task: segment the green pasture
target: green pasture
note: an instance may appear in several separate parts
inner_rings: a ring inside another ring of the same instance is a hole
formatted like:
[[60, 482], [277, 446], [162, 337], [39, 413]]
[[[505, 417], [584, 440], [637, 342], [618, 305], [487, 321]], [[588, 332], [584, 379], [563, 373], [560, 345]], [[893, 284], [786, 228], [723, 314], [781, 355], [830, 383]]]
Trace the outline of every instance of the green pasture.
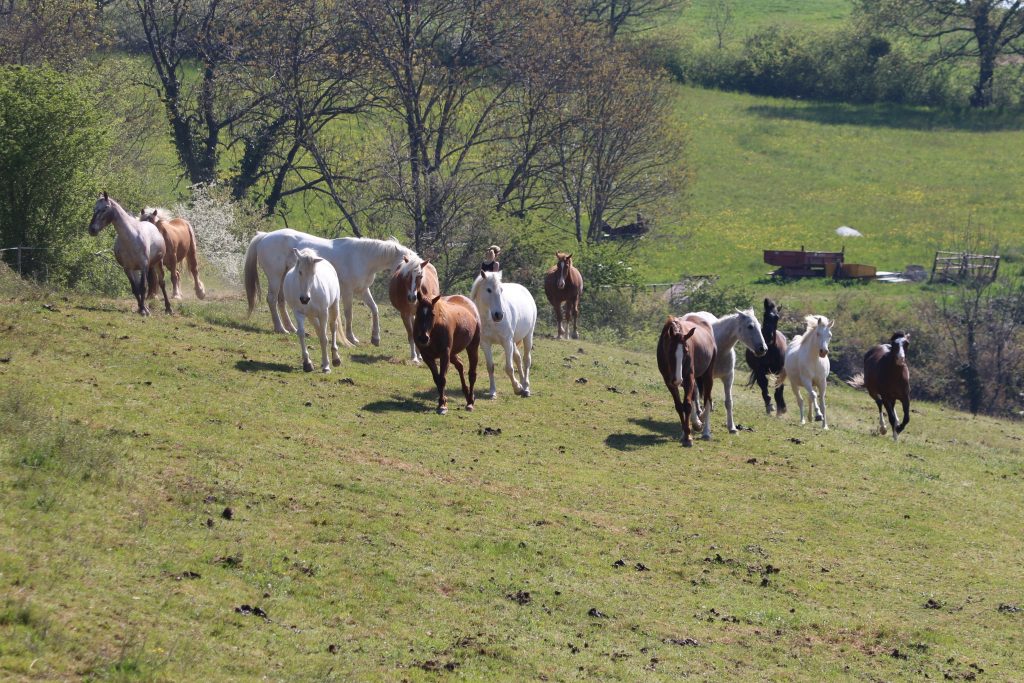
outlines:
[[[427, 369], [408, 365], [401, 323], [387, 311], [382, 346], [343, 350], [344, 364], [328, 376], [300, 372], [295, 338], [273, 335], [265, 309], [249, 320], [237, 294], [213, 291], [209, 301], [176, 303], [176, 315], [139, 318], [128, 301], [62, 295], [30, 288], [3, 275], [0, 294], [0, 679], [17, 681], [426, 680], [903, 680], [912, 678], [1011, 681], [1024, 669], [1021, 513], [1023, 475], [1021, 426], [918, 403], [901, 443], [877, 436], [874, 406], [865, 395], [837, 385], [829, 388], [830, 432], [795, 417], [768, 418], [753, 390], [737, 389], [738, 435], [725, 434], [722, 408], [713, 415], [714, 440], [685, 450], [678, 443], [679, 425], [650, 353], [634, 353], [588, 341], [558, 342], [544, 335], [536, 343], [532, 398], [516, 399], [501, 376], [498, 401], [481, 400], [471, 414], [450, 384], [450, 414], [433, 414], [436, 397]], [[359, 306], [355, 332], [368, 337], [368, 314]]]
[[[850, 0], [752, 0], [746, 1], [732, 0], [733, 21], [726, 40], [740, 39], [753, 30], [772, 25], [814, 30], [837, 27], [851, 15], [852, 7]], [[708, 23], [708, 17], [719, 0], [691, 0], [683, 5], [683, 9], [662, 23], [657, 30], [669, 32], [677, 31], [709, 40], [715, 35]]]

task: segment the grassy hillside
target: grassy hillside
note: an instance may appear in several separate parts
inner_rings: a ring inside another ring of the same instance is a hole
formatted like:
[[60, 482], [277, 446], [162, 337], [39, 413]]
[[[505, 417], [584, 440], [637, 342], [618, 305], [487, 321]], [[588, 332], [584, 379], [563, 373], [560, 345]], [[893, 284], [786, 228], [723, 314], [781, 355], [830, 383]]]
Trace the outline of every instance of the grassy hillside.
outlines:
[[680, 87], [675, 124], [688, 127], [688, 161], [694, 173], [688, 197], [681, 197], [664, 221], [677, 235], [691, 231], [693, 240], [655, 239], [645, 250], [648, 278], [670, 278], [682, 273], [718, 272], [731, 281], [752, 282], [770, 269], [762, 261], [762, 249], [840, 250], [844, 241], [833, 233], [839, 225], [851, 225], [866, 237], [846, 242], [848, 262], [873, 264], [884, 270], [899, 270], [911, 262], [930, 266], [935, 249], [951, 248], [968, 221], [990, 234], [1005, 254], [1020, 256], [1024, 243], [1019, 227], [1024, 219], [1024, 190], [1018, 180], [1024, 172], [1023, 117], [995, 112], [944, 113], [920, 108], [831, 104], [793, 101]]
[[[754, 392], [738, 390], [737, 417], [749, 430], [728, 436], [720, 410], [714, 417], [715, 440], [684, 450], [677, 444], [679, 426], [650, 353], [632, 353], [591, 343], [538, 340], [531, 399], [512, 398], [502, 377], [500, 398], [468, 414], [454, 391], [448, 417], [434, 415], [435, 394], [427, 370], [407, 365], [400, 322], [388, 312], [383, 345], [343, 351], [344, 364], [329, 376], [299, 372], [294, 338], [269, 334], [266, 311], [246, 321], [242, 302], [231, 298], [181, 304], [175, 317], [133, 315], [130, 302], [56, 296], [4, 280], [0, 295], [0, 668], [4, 680], [433, 680], [450, 674], [467, 680], [676, 680], [684, 676], [718, 680], [931, 679], [1014, 680], [1024, 668], [1022, 568], [1020, 426], [918, 404], [902, 443], [872, 435], [875, 410], [865, 395], [835, 386], [828, 395], [832, 432], [764, 416]], [[356, 332], [366, 334], [369, 320], [361, 307]]]
[[[742, 37], [751, 31], [769, 25], [777, 25], [813, 29], [831, 28], [841, 23], [849, 17], [853, 3], [849, 0], [749, 0], [744, 2], [732, 0], [733, 23], [728, 34], [730, 38]], [[690, 0], [675, 17], [666, 22], [662, 30], [689, 32], [710, 40], [714, 34], [707, 23], [708, 17], [717, 0]]]

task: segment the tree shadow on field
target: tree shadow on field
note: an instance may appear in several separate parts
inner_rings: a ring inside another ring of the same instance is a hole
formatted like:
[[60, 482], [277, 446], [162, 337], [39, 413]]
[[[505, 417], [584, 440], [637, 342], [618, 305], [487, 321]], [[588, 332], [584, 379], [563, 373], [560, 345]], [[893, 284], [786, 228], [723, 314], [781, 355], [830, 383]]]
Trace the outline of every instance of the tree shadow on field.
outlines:
[[629, 433], [614, 433], [605, 438], [605, 442], [608, 447], [621, 451], [629, 451], [637, 449], [676, 441], [681, 433], [678, 421], [667, 422], [644, 418], [629, 418], [629, 422], [652, 433], [641, 434]]
[[350, 355], [350, 360], [353, 362], [368, 365], [383, 362], [388, 362], [391, 357], [386, 354], [374, 354], [358, 353]]
[[269, 372], [290, 373], [297, 369], [287, 364], [275, 362], [266, 362], [249, 359], [237, 360], [235, 364], [236, 369], [245, 372]]
[[839, 103], [818, 103], [798, 106], [786, 105], [757, 105], [748, 107], [746, 111], [761, 118], [810, 122], [825, 125], [849, 125], [922, 131], [939, 130], [952, 130], [973, 132], [1011, 131], [1024, 130], [1024, 115], [1017, 112], [996, 110], [942, 109], [887, 104], [865, 105], [855, 105]]
[[364, 405], [362, 409], [372, 413], [402, 412], [411, 413], [420, 413], [424, 412], [428, 409], [422, 402], [414, 400], [405, 396], [394, 395], [389, 399], [379, 400]]

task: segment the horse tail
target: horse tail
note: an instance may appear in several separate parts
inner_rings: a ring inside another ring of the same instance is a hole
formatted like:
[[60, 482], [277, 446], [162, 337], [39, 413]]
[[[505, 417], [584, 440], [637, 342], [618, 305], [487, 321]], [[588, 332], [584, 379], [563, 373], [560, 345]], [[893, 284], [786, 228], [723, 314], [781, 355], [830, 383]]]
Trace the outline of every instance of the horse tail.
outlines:
[[749, 375], [745, 384], [745, 388], [753, 387], [756, 382], [757, 378], [756, 371], [753, 369], [751, 369]]
[[199, 278], [198, 271], [198, 243], [196, 235], [191, 222], [186, 220], [185, 222], [188, 228], [190, 239], [190, 244], [186, 256], [189, 268], [193, 276], [197, 298], [201, 299], [205, 299], [206, 293], [205, 286]]
[[845, 382], [852, 387], [859, 390], [865, 390], [865, 381], [863, 373], [858, 373]]
[[245, 254], [244, 267], [244, 280], [246, 293], [248, 304], [248, 312], [250, 316], [255, 309], [257, 297], [260, 293], [260, 288], [257, 259], [258, 245], [267, 233], [259, 231], [251, 240]]

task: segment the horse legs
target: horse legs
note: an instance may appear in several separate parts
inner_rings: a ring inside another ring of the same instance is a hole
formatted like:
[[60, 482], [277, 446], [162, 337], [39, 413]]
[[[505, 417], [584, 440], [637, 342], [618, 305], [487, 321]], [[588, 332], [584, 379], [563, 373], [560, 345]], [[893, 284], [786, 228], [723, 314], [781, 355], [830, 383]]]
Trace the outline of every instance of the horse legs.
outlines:
[[887, 432], [887, 428], [886, 428], [883, 416], [883, 410], [885, 407], [882, 399], [873, 397], [875, 401], [878, 411], [879, 434], [884, 436]]
[[[572, 325], [572, 330], [571, 339], [579, 339], [579, 336], [577, 328], [579, 313], [579, 298], [578, 296], [572, 301], [567, 304], [567, 320], [571, 315]], [[568, 331], [568, 319], [567, 321], [567, 333]]]
[[294, 332], [295, 328], [289, 315], [283, 292], [283, 279], [278, 289], [277, 302], [281, 318], [285, 331], [290, 332]]
[[380, 329], [379, 312], [378, 307], [373, 298], [369, 288], [366, 288], [363, 293], [363, 301], [370, 310], [372, 318], [372, 322], [371, 343], [375, 346], [379, 346], [381, 337]]
[[521, 395], [524, 397], [530, 397], [530, 381], [529, 377], [532, 365], [533, 332], [531, 331], [523, 340], [523, 346], [522, 355], [518, 357], [518, 361], [520, 370], [520, 375], [523, 389]]
[[137, 280], [134, 274], [135, 271], [125, 269], [126, 276], [128, 277], [132, 290], [133, 295], [137, 302], [139, 315], [146, 316], [151, 314], [146, 304], [146, 276], [145, 271], [140, 271]]
[[[806, 424], [804, 413], [804, 403], [802, 395], [800, 391], [801, 386], [794, 377], [791, 381], [791, 388], [796, 398], [799, 407], [800, 423], [801, 425]], [[812, 396], [810, 392], [808, 396]]]
[[826, 409], [826, 402], [825, 402], [827, 387], [827, 380], [822, 380], [818, 388], [817, 399], [818, 408], [820, 412], [820, 416], [822, 421], [822, 427], [823, 431], [827, 431], [829, 429], [827, 420]]
[[326, 374], [331, 372], [331, 366], [328, 351], [329, 342], [328, 335], [328, 322], [321, 313], [313, 317], [320, 345], [321, 353], [321, 371]]
[[894, 428], [894, 430], [897, 434], [903, 431], [910, 420], [909, 398], [901, 398], [900, 400], [903, 412], [903, 417], [899, 426]]
[[296, 332], [301, 352], [302, 365], [304, 372], [312, 372], [313, 366], [310, 360], [305, 341], [305, 315], [297, 311], [295, 313], [297, 327]]
[[439, 398], [437, 410], [438, 414], [443, 415], [447, 413], [447, 400], [445, 392], [446, 384], [446, 374], [450, 360], [448, 354], [444, 354], [438, 360], [439, 368], [435, 369], [433, 360], [429, 362], [439, 394]]
[[151, 289], [155, 289], [155, 283], [159, 283], [159, 287], [163, 296], [165, 304], [165, 312], [172, 315], [172, 311], [166, 290], [162, 263], [158, 262], [150, 266], [149, 275]]
[[332, 364], [335, 366], [340, 366], [342, 362], [339, 352], [339, 347], [338, 343], [340, 320], [340, 303], [337, 300], [328, 307], [328, 314], [330, 322], [330, 336], [332, 355]]
[[467, 410], [472, 410], [473, 408], [471, 395], [469, 387], [466, 381], [465, 367], [462, 362], [455, 353], [452, 353], [450, 359], [452, 364], [456, 369], [459, 375], [461, 385], [463, 393], [467, 401]]
[[721, 378], [724, 390], [724, 401], [726, 409], [727, 421], [727, 426], [729, 433], [734, 434], [738, 432], [734, 422], [732, 393], [734, 377], [734, 371]]
[[502, 347], [505, 355], [505, 371], [512, 383], [515, 395], [520, 395], [523, 389], [522, 385], [516, 379], [513, 365], [517, 352], [515, 342], [513, 338], [509, 338], [503, 341]]
[[557, 329], [556, 339], [561, 339], [563, 334], [562, 302], [559, 301], [552, 304], [555, 313]]
[[690, 401], [682, 401], [679, 394], [679, 388], [674, 385], [667, 385], [673, 399], [676, 410], [680, 420], [682, 432], [681, 442], [684, 447], [692, 447], [692, 442], [690, 426], [691, 420], [691, 415], [693, 407]]
[[420, 357], [413, 338], [413, 333], [414, 315], [407, 315], [403, 313], [401, 316], [403, 323], [407, 332], [407, 336], [410, 348], [410, 360], [414, 363], [420, 363]]
[[166, 264], [167, 265], [171, 275], [172, 289], [173, 292], [172, 297], [177, 300], [183, 299], [181, 292], [180, 285], [180, 273], [177, 262], [172, 261]]
[[479, 359], [480, 335], [480, 331], [478, 328], [474, 336], [466, 350], [469, 363], [469, 387], [467, 409], [469, 411], [473, 410], [475, 403], [475, 384], [477, 377], [477, 371]]
[[[703, 419], [702, 440], [712, 440], [710, 414], [713, 409], [712, 389], [713, 391], [714, 377], [710, 371], [705, 375], [697, 380], [699, 394], [701, 398], [703, 406], [701, 413], [701, 418]], [[697, 428], [701, 428], [700, 419], [697, 419]]]
[[483, 342], [481, 345], [483, 350], [490, 383], [490, 388], [487, 398], [492, 399], [497, 399], [496, 383], [494, 371], [495, 367], [493, 357], [493, 353], [492, 344], [489, 342]]
[[754, 371], [755, 380], [760, 389], [765, 406], [766, 414], [770, 416], [773, 412], [773, 407], [768, 390], [768, 378], [767, 374], [759, 368]]
[[777, 380], [774, 395], [776, 406], [776, 412], [778, 416], [786, 413], [786, 406], [784, 396], [785, 383]]
[[343, 307], [345, 319], [345, 330], [346, 338], [353, 344], [359, 344], [359, 340], [355, 336], [352, 330], [352, 308], [353, 304], [352, 293], [343, 288], [342, 293]]

